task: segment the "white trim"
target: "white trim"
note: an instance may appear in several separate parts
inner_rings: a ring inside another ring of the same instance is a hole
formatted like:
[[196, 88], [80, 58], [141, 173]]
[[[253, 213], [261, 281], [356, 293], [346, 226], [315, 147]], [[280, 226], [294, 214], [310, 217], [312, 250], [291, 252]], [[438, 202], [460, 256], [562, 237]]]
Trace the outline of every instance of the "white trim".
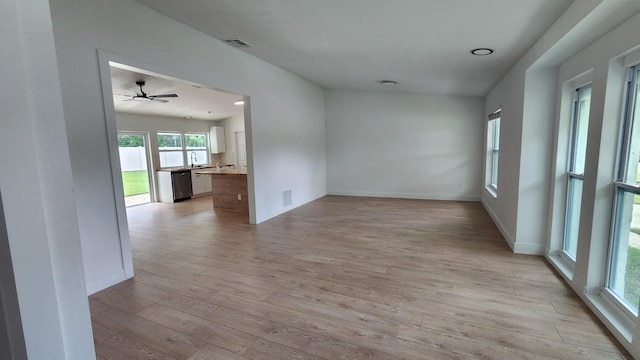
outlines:
[[562, 256], [559, 254], [555, 254], [553, 255], [549, 254], [545, 256], [549, 262], [560, 274], [566, 282], [570, 283], [572, 282], [575, 269], [570, 262], [567, 261], [564, 256]]
[[[114, 200], [116, 207], [116, 216], [121, 249], [121, 256], [123, 264], [123, 280], [127, 278], [133, 277], [134, 273], [127, 217], [119, 155], [116, 119], [112, 93], [111, 75], [109, 62], [117, 56], [98, 50], [97, 50], [105, 116], [105, 124], [109, 149], [109, 154], [111, 166], [112, 182], [114, 193]], [[87, 285], [88, 289], [92, 289], [92, 285], [97, 283], [93, 281]]]
[[93, 280], [87, 284], [87, 292], [89, 296], [97, 292], [117, 284], [134, 276], [132, 274], [128, 276], [125, 269], [120, 269]]
[[616, 305], [606, 298], [598, 291], [585, 291], [585, 294], [579, 294], [585, 303], [592, 311], [603, 323], [611, 332], [617, 340], [621, 342], [626, 349], [630, 345], [634, 334], [635, 324], [618, 309]]
[[492, 194], [493, 198], [497, 198], [497, 188], [494, 186], [490, 184], [485, 186], [485, 189], [491, 196]]
[[516, 242], [514, 249], [513, 247], [514, 253], [520, 254], [533, 255], [538, 255], [543, 256], [545, 253], [545, 245], [543, 244], [531, 244]]
[[[583, 73], [576, 76], [566, 81], [565, 83], [569, 88], [572, 93], [578, 89], [588, 85], [592, 83], [593, 73], [593, 69], [589, 69]], [[571, 103], [573, 103], [573, 99], [571, 99]]]
[[558, 254], [558, 255], [566, 265], [567, 263], [572, 269], [575, 268], [576, 260], [569, 252], [564, 249], [561, 249]]
[[483, 206], [501, 233], [512, 250], [514, 250], [514, 245], [515, 241], [513, 237], [507, 230], [503, 223], [499, 219], [499, 218], [493, 211], [489, 205], [482, 198], [481, 202]]
[[391, 198], [408, 199], [431, 200], [467, 201], [474, 202], [480, 201], [480, 195], [467, 195], [445, 194], [435, 194], [413, 193], [384, 192], [370, 191], [339, 190], [328, 190], [327, 195], [349, 196], [364, 197], [372, 197]]
[[633, 309], [629, 306], [622, 297], [611, 289], [605, 286], [601, 290], [600, 295], [612, 303], [622, 314], [630, 319], [635, 323], [637, 319], [637, 315], [633, 313]]
[[638, 49], [626, 55], [623, 60], [623, 67], [628, 68], [635, 66], [640, 64], [640, 49]]

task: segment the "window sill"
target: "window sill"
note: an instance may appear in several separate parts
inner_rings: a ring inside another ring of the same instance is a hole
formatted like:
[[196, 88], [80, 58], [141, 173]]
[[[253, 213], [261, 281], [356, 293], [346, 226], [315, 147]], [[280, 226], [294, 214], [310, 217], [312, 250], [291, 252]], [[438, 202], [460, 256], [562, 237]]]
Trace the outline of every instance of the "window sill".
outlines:
[[485, 190], [491, 194], [494, 198], [497, 198], [497, 188], [494, 187], [490, 185], [486, 185], [488, 186], [485, 186]]
[[575, 265], [566, 259], [562, 254], [558, 253], [553, 255], [547, 255], [547, 259], [551, 264], [561, 275], [567, 282], [571, 282], [573, 278], [574, 270]]
[[586, 293], [585, 296], [587, 304], [604, 323], [619, 341], [628, 349], [633, 339], [635, 330], [635, 319], [631, 318], [620, 310], [616, 304], [600, 291], [595, 294]]

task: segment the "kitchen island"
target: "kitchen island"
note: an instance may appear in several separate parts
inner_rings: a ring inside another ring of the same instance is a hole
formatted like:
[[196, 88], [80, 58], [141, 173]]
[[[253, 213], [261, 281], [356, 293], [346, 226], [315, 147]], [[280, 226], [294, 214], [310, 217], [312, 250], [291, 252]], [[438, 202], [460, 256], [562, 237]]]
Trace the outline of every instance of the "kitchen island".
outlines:
[[214, 210], [223, 210], [241, 212], [245, 212], [248, 216], [248, 201], [247, 172], [246, 168], [237, 169], [233, 168], [208, 168], [196, 171], [196, 174], [207, 175], [211, 175], [213, 206]]

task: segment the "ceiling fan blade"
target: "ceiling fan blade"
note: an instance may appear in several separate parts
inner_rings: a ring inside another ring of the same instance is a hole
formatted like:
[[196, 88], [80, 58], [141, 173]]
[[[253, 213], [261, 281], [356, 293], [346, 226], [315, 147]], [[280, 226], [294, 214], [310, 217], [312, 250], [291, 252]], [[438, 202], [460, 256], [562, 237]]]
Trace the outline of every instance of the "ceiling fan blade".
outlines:
[[179, 96], [176, 94], [163, 94], [161, 95], [149, 95], [150, 98], [174, 98]]
[[168, 101], [169, 100], [159, 99], [158, 99], [154, 97], [149, 97], [149, 99], [156, 102], [167, 103]]

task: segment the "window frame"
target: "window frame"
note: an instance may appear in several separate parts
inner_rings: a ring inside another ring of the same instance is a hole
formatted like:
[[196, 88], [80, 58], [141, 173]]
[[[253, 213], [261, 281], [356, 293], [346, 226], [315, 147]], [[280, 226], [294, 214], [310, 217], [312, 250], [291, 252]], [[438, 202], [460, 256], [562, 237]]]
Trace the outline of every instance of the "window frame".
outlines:
[[[185, 152], [185, 157], [187, 166], [191, 165], [192, 166], [194, 165], [201, 166], [210, 164], [210, 157], [208, 133], [194, 132], [184, 132], [183, 135], [183, 145]], [[204, 136], [204, 149], [200, 148], [189, 148], [187, 141], [187, 135]], [[201, 152], [204, 151], [206, 155], [205, 162], [196, 164], [191, 164], [191, 153], [196, 152]]]
[[[156, 142], [159, 135], [179, 135], [181, 142], [181, 149], [161, 149], [158, 142], [156, 148], [158, 152], [159, 160], [159, 169], [165, 169], [179, 167], [186, 167], [191, 165], [189, 162], [189, 153], [193, 151], [203, 151], [203, 149], [199, 149], [195, 150], [191, 149], [187, 149], [186, 135], [200, 135], [204, 136], [204, 142], [207, 156], [205, 162], [197, 165], [208, 165], [211, 163], [209, 143], [209, 133], [197, 131], [157, 131], [156, 134]], [[181, 152], [182, 158], [182, 165], [168, 166], [161, 166], [160, 154], [164, 152], [166, 153], [171, 152]]]
[[[569, 221], [575, 214], [572, 212], [577, 211], [577, 220], [579, 221], [582, 205], [582, 196], [584, 184], [584, 164], [583, 164], [581, 173], [576, 172], [576, 167], [578, 155], [578, 148], [580, 129], [581, 109], [580, 105], [585, 91], [589, 90], [589, 101], [590, 101], [593, 83], [589, 82], [574, 89], [572, 104], [571, 120], [569, 134], [569, 150], [567, 156], [565, 194], [564, 224], [562, 246], [560, 253], [563, 258], [575, 267], [577, 252], [578, 234], [570, 234], [570, 228]], [[580, 182], [581, 184], [579, 197], [580, 201], [578, 209], [574, 209], [576, 182]], [[569, 236], [575, 236], [576, 254], [572, 254], [568, 248], [568, 240]], [[586, 126], [585, 141], [588, 136], [588, 128], [589, 120], [587, 116], [587, 122], [582, 126]], [[590, 114], [590, 105], [588, 111]]]
[[612, 287], [612, 276], [614, 264], [614, 258], [618, 256], [615, 251], [618, 244], [616, 240], [619, 229], [618, 225], [619, 219], [619, 206], [625, 193], [640, 195], [640, 183], [630, 184], [626, 181], [631, 151], [631, 145], [634, 125], [640, 126], [640, 119], [634, 119], [635, 107], [640, 104], [637, 88], [640, 84], [640, 64], [627, 68], [627, 77], [625, 84], [623, 115], [616, 168], [616, 178], [613, 184], [613, 205], [610, 223], [610, 231], [606, 261], [604, 284], [601, 293], [621, 311], [632, 319], [637, 320], [640, 314], [638, 308], [634, 308], [619, 294]]
[[485, 187], [494, 198], [497, 198], [498, 186], [498, 181], [500, 142], [501, 108], [488, 115], [487, 130], [487, 150], [485, 167], [486, 175]]

